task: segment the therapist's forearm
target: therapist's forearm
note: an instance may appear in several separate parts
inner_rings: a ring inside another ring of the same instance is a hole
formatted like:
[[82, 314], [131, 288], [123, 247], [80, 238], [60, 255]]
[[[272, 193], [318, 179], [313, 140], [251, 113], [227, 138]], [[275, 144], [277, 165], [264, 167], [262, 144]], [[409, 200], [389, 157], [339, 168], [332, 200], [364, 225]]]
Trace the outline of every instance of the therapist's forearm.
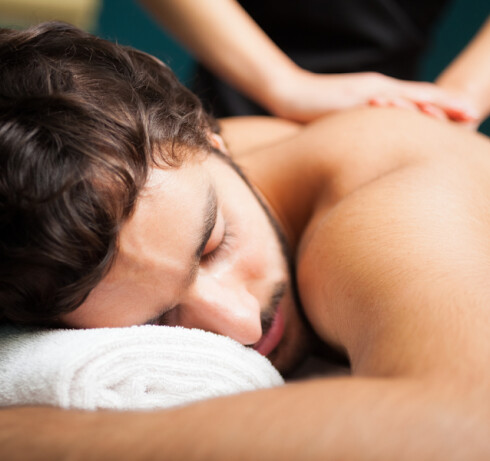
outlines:
[[290, 76], [301, 71], [271, 40], [235, 0], [208, 0], [204, 1], [188, 0], [141, 0], [141, 2], [165, 28], [179, 40], [191, 53], [211, 70], [255, 101], [277, 114], [276, 102], [281, 97], [276, 97], [280, 84]]
[[477, 35], [463, 51], [443, 72], [438, 78], [436, 83], [446, 89], [455, 91], [470, 101], [475, 108], [480, 122], [490, 115], [490, 16], [486, 21]]

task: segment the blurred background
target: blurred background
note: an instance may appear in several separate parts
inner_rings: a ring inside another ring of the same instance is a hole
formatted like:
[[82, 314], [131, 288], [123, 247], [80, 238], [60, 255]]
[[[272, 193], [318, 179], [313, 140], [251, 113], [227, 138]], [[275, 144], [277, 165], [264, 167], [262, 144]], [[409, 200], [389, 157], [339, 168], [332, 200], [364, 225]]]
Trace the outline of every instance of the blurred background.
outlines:
[[[136, 0], [0, 0], [0, 26], [22, 28], [41, 21], [56, 19], [69, 22], [104, 38], [140, 49], [156, 56], [169, 65], [184, 84], [190, 85], [193, 76], [194, 62], [191, 56], [166, 34], [160, 27], [143, 9]], [[490, 0], [453, 0], [442, 16], [434, 35], [432, 44], [427, 51], [418, 77], [422, 80], [432, 81], [471, 39], [490, 12]], [[490, 119], [481, 126], [480, 130], [490, 136]]]

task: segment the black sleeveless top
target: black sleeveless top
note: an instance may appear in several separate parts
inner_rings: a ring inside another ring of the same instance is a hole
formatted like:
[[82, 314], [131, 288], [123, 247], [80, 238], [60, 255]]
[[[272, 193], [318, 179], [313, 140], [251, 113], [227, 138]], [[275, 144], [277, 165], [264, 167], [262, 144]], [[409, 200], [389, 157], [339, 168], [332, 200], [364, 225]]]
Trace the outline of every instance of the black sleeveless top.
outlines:
[[[377, 71], [397, 78], [416, 79], [418, 60], [427, 45], [432, 27], [448, 0], [240, 0], [241, 4], [264, 31], [288, 56], [302, 68], [319, 73], [337, 73], [367, 71]], [[265, 111], [216, 78], [200, 65], [194, 89], [215, 116], [264, 114]]]

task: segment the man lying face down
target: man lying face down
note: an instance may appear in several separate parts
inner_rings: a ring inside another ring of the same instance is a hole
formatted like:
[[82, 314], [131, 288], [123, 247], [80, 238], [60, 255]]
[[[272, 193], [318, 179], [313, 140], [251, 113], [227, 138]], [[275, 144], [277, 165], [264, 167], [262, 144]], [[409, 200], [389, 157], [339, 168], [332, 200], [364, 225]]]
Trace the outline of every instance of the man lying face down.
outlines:
[[[5, 289], [1, 291], [5, 317], [12, 321], [65, 325], [84, 328], [146, 324], [180, 325], [205, 329], [231, 337], [244, 344], [252, 345], [265, 355], [272, 354], [283, 335], [285, 316], [298, 323], [286, 242], [277, 222], [231, 158], [212, 145], [220, 146], [216, 122], [203, 111], [199, 100], [179, 83], [169, 69], [150, 56], [97, 39], [63, 24], [43, 25], [28, 33], [4, 32], [2, 51], [3, 63], [2, 164], [3, 186], [2, 239]], [[295, 360], [297, 343], [291, 343], [276, 353], [285, 364]], [[296, 338], [298, 326], [290, 325], [291, 334]]]
[[[164, 414], [158, 424], [165, 426], [165, 414], [172, 414], [174, 443], [162, 449], [154, 439], [148, 446], [171, 457], [173, 448], [191, 460], [192, 448], [184, 443], [192, 425], [207, 422], [202, 436], [190, 431], [199, 447], [209, 446], [214, 459], [227, 459], [226, 442], [232, 433], [236, 451], [253, 456], [254, 450], [237, 426], [253, 407], [261, 410], [252, 431], [266, 455], [299, 456], [306, 433], [309, 453], [345, 458], [414, 459], [436, 453], [445, 459], [489, 454], [487, 438], [490, 417], [480, 404], [490, 390], [490, 372], [486, 365], [490, 351], [488, 266], [490, 143], [486, 138], [410, 112], [368, 109], [331, 116], [302, 127], [267, 119], [242, 119], [222, 121], [223, 133], [246, 176], [223, 148], [215, 122], [202, 111], [199, 101], [179, 84], [165, 66], [145, 54], [97, 39], [64, 24], [48, 24], [23, 32], [3, 31], [0, 38], [0, 98], [1, 294], [2, 318], [14, 322], [87, 328], [155, 324], [195, 327], [226, 335], [267, 355], [278, 369], [288, 372], [318, 339], [347, 354], [354, 377], [313, 382], [214, 401]], [[309, 416], [303, 428], [297, 428], [298, 416]], [[143, 419], [142, 425], [151, 433], [151, 421]], [[273, 433], [276, 421], [281, 421], [281, 433]], [[233, 416], [224, 410], [233, 401]], [[138, 431], [128, 437], [138, 444]]]

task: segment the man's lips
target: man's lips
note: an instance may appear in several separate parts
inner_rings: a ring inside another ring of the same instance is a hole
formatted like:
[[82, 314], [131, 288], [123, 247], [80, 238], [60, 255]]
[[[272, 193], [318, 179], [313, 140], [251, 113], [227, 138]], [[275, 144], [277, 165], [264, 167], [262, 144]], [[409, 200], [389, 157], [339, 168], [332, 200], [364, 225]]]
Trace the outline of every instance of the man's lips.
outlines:
[[272, 322], [271, 326], [265, 334], [261, 338], [253, 347], [258, 352], [265, 356], [269, 355], [277, 346], [282, 338], [284, 331], [284, 319], [282, 311], [281, 306], [278, 306]]

